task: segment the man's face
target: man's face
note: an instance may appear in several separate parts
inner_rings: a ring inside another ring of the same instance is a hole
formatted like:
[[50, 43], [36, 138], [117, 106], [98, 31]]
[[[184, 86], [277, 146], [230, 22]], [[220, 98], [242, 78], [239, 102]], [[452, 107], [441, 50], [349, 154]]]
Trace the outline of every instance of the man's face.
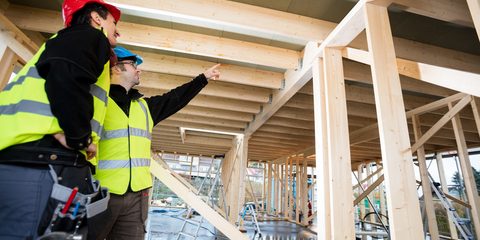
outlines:
[[122, 65], [120, 66], [119, 66], [122, 72], [122, 77], [124, 81], [126, 81], [132, 85], [132, 87], [136, 85], [139, 85], [140, 81], [140, 75], [141, 71], [137, 68], [137, 65], [135, 61], [131, 60], [122, 60], [117, 63], [117, 65]]

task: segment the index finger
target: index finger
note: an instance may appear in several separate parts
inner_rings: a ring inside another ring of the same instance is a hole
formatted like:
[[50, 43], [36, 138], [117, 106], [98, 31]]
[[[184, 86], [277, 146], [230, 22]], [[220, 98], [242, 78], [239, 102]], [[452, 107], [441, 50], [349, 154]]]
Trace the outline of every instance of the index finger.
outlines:
[[210, 68], [211, 70], [212, 68], [212, 70], [217, 68], [222, 64], [219, 63]]

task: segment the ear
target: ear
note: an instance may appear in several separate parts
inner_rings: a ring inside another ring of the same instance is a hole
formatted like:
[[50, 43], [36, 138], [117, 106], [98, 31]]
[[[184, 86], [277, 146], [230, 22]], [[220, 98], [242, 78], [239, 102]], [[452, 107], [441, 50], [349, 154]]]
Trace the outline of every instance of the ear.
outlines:
[[91, 23], [97, 25], [97, 26], [101, 26], [101, 17], [96, 11], [92, 11], [90, 14], [91, 19]]

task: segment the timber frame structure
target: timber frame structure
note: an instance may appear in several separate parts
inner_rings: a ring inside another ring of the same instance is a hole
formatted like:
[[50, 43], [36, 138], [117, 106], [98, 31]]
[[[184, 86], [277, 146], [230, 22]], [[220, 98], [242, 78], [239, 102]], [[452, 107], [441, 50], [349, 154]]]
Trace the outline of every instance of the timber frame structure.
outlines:
[[[109, 0], [121, 9], [125, 16], [118, 26], [122, 35], [118, 42], [144, 57], [140, 90], [148, 96], [163, 93], [185, 82], [217, 62], [222, 63], [220, 79], [211, 83], [186, 107], [154, 128], [153, 151], [201, 155], [227, 154], [222, 179], [227, 189], [226, 197], [230, 207], [230, 216], [236, 216], [244, 203], [247, 190], [246, 166], [250, 160], [266, 164], [263, 202], [267, 202], [266, 211], [303, 225], [316, 216], [318, 239], [355, 239], [354, 206], [375, 189], [382, 188], [382, 213], [388, 214], [391, 239], [421, 239], [425, 237], [414, 170], [414, 162], [419, 166], [422, 189], [430, 189], [425, 156], [435, 153], [441, 176], [443, 171], [441, 152], [456, 151], [460, 160], [468, 201], [462, 203], [470, 207], [476, 238], [480, 239], [480, 203], [467, 149], [480, 146], [480, 54], [459, 51], [393, 36], [387, 7], [396, 5], [409, 12], [477, 30], [475, 45], [480, 40], [480, 2], [476, 0], [359, 0], [339, 24], [271, 9], [224, 0], [145, 0], [139, 1]], [[55, 11], [48, 7], [23, 5], [12, 1], [0, 0], [0, 89], [7, 84], [12, 73], [30, 59], [47, 37], [63, 27], [58, 3]], [[310, 218], [299, 221], [298, 210], [292, 215], [292, 205], [307, 213], [308, 192], [315, 184], [307, 185], [307, 178], [315, 179], [317, 194], [309, 199], [316, 201], [317, 212]], [[436, 223], [431, 191], [422, 191], [428, 223]], [[351, 201], [359, 186], [352, 186], [352, 171], [370, 187]], [[428, 232], [432, 239], [440, 239], [437, 224], [428, 224]], [[165, 172], [156, 165], [151, 170], [157, 175]], [[292, 194], [292, 182], [296, 183], [296, 198]], [[206, 211], [211, 219], [222, 218]], [[315, 170], [315, 177], [309, 175], [309, 168]]]

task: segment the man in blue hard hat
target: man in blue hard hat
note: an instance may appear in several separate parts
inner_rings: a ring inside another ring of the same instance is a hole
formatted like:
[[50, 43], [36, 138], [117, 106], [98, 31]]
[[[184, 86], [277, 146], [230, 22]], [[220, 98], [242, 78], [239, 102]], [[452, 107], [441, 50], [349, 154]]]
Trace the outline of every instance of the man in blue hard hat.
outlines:
[[172, 115], [187, 105], [208, 83], [208, 79], [217, 78], [220, 74], [218, 70], [219, 64], [212, 67], [188, 82], [162, 95], [144, 98], [134, 87], [140, 83], [140, 76], [141, 70], [137, 67], [144, 61], [141, 57], [122, 47], [117, 46], [114, 51], [119, 61], [111, 69], [111, 84], [104, 126], [98, 148], [98, 163], [96, 171], [96, 178], [111, 192], [111, 196], [108, 207], [113, 215], [107, 221], [107, 226], [97, 239], [144, 239], [145, 229], [145, 222], [148, 212], [148, 192], [152, 185], [150, 170], [151, 136], [153, 127], [164, 119]]

